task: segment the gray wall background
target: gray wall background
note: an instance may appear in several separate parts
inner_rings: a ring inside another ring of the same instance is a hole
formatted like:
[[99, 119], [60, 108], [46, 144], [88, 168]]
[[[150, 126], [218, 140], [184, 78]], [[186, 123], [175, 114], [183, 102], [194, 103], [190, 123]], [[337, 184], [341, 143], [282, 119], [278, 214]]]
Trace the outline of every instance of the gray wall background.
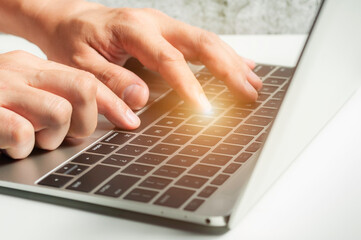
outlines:
[[221, 34], [300, 34], [307, 33], [320, 3], [320, 0], [92, 0], [90, 1], [98, 2], [111, 7], [149, 7], [158, 9], [175, 18], [190, 24]]

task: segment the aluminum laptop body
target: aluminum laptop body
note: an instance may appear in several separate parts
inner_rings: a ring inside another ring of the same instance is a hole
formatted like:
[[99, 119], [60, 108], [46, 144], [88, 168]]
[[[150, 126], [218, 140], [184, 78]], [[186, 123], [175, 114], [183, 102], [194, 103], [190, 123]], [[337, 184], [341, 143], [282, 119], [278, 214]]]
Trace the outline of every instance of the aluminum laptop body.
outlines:
[[[124, 173], [124, 167], [117, 168], [111, 178], [106, 179], [92, 191], [82, 192], [70, 190], [81, 185], [71, 180], [59, 189], [40, 184], [52, 175], [59, 175], [59, 179], [52, 180], [57, 181], [68, 180], [65, 167], [78, 157], [97, 142], [107, 140], [114, 133], [113, 126], [102, 117], [99, 117], [99, 122], [96, 132], [85, 140], [67, 140], [59, 149], [49, 152], [37, 150], [24, 160], [14, 161], [0, 155], [0, 192], [73, 206], [107, 213], [123, 210], [199, 224], [211, 227], [220, 227], [233, 228], [241, 219], [297, 157], [357, 89], [361, 82], [361, 46], [361, 2], [349, 0], [344, 1], [330, 0], [323, 3], [289, 85], [284, 99], [272, 126], [268, 128], [268, 135], [263, 147], [242, 164], [235, 163], [231, 166], [241, 166], [233, 175], [208, 198], [198, 197], [203, 192], [199, 190], [189, 190], [193, 187], [186, 186], [191, 178], [197, 178], [192, 174], [183, 180], [181, 187], [175, 181], [169, 185], [173, 189], [183, 189], [185, 193], [198, 191], [191, 200], [187, 200], [181, 207], [170, 207], [163, 204], [167, 199], [162, 189], [154, 199], [148, 202], [131, 201], [126, 199], [95, 194], [108, 192], [112, 185], [103, 183], [114, 180], [116, 176], [132, 178], [132, 173]], [[153, 106], [160, 102], [169, 91], [167, 87], [156, 81], [149, 80], [153, 104], [137, 114], [141, 115]], [[124, 194], [130, 199], [151, 197], [155, 191], [140, 187], [131, 191], [135, 194]], [[78, 164], [79, 169], [86, 174], [94, 169], [86, 164]], [[99, 163], [109, 169], [114, 169], [102, 159]], [[139, 164], [147, 169], [154, 169], [150, 164]], [[137, 161], [133, 156], [121, 160]], [[116, 150], [120, 151], [125, 147], [122, 145]], [[99, 171], [100, 176], [105, 171]], [[203, 204], [194, 208], [199, 203]]]

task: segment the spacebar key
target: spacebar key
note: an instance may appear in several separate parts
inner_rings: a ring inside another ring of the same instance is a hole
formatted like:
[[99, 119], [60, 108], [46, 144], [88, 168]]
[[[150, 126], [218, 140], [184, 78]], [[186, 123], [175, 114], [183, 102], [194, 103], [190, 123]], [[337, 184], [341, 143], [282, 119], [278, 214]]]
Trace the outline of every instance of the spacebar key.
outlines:
[[97, 165], [92, 169], [68, 186], [67, 189], [84, 192], [89, 192], [91, 191], [100, 184], [106, 179], [118, 170], [118, 168], [107, 166]]

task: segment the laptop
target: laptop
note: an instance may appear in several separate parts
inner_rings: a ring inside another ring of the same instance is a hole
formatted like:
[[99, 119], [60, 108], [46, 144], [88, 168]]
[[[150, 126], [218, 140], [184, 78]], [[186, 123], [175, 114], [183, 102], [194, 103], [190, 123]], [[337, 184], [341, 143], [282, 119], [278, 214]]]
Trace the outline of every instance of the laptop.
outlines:
[[257, 102], [245, 104], [234, 99], [223, 83], [210, 74], [206, 67], [195, 73], [213, 106], [213, 112], [205, 115], [196, 112], [162, 81], [158, 75], [147, 70], [135, 63], [129, 62], [127, 67], [133, 70], [149, 84], [151, 91], [150, 104], [137, 113], [142, 121], [141, 127], [130, 132], [115, 128], [101, 116], [95, 134], [84, 140], [67, 140], [59, 149], [49, 152], [36, 150], [25, 160], [13, 161], [2, 154], [0, 161], [0, 192], [76, 206], [80, 208], [122, 210], [182, 221], [210, 227], [233, 228], [280, 176], [358, 88], [361, 82], [360, 64], [361, 60], [361, 27], [353, 25], [361, 22], [361, 2], [349, 0], [341, 1], [329, 0], [322, 3], [299, 60], [295, 68], [258, 64], [254, 70], [264, 81]]

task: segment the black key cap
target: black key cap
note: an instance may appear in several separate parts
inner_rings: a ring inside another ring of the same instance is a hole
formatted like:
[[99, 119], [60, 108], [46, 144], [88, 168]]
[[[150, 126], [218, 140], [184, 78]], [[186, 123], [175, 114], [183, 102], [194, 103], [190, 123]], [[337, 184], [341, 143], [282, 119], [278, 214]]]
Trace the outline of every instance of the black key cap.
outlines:
[[221, 99], [217, 99], [213, 101], [212, 101], [211, 105], [214, 107], [219, 108], [227, 108], [233, 105], [234, 103], [234, 101]]
[[275, 108], [279, 108], [281, 104], [281, 101], [279, 100], [272, 99], [268, 101], [267, 101], [264, 106], [269, 107]]
[[213, 152], [218, 153], [220, 153], [233, 156], [234, 155], [238, 154], [243, 148], [242, 146], [237, 145], [223, 144], [219, 144], [213, 151]]
[[210, 93], [217, 94], [223, 91], [224, 89], [225, 91], [225, 87], [223, 86], [209, 84], [203, 88], [204, 92], [206, 93]]
[[182, 118], [184, 119], [189, 117], [192, 113], [191, 111], [184, 109], [175, 109], [177, 110], [173, 110], [170, 114], [167, 115], [170, 116], [175, 117]]
[[192, 174], [197, 175], [203, 176], [210, 177], [217, 173], [220, 169], [219, 167], [210, 166], [201, 164], [198, 164], [192, 168], [188, 173]]
[[269, 77], [263, 81], [263, 83], [277, 85], [282, 85], [286, 80], [286, 79], [271, 77]]
[[88, 169], [88, 166], [81, 165], [75, 164], [68, 164], [64, 166], [63, 167], [56, 171], [56, 173], [59, 173], [74, 176], [79, 174], [83, 172], [87, 169]]
[[154, 126], [150, 128], [143, 133], [145, 134], [155, 136], [160, 136], [158, 137], [164, 136], [169, 133], [172, 129], [170, 128], [162, 127], [158, 126]]
[[166, 207], [178, 208], [186, 202], [195, 192], [195, 191], [175, 187], [171, 187], [155, 201], [154, 205], [168, 206]]
[[219, 185], [218, 186], [223, 184], [229, 177], [229, 175], [221, 174], [217, 176], [211, 183], [211, 184], [215, 185]]
[[217, 190], [217, 187], [212, 186], [208, 186], [204, 188], [198, 195], [200, 197], [208, 198], [209, 197]]
[[228, 134], [228, 133], [233, 129], [224, 127], [216, 126], [212, 126], [208, 128], [202, 133], [209, 135], [219, 136], [222, 137]]
[[260, 88], [260, 92], [265, 93], [274, 93], [278, 88], [277, 86], [267, 85], [263, 85], [261, 89]]
[[218, 98], [223, 99], [230, 100], [234, 100], [236, 99], [234, 95], [230, 92], [228, 91], [223, 92], [220, 96], [219, 94]]
[[209, 180], [205, 178], [204, 178], [187, 175], [186, 175], [182, 177], [174, 184], [181, 186], [183, 186], [193, 188], [200, 188]]
[[260, 93], [258, 93], [258, 96], [257, 101], [263, 102], [264, 101], [268, 99], [269, 96], [270, 98], [270, 94]]
[[167, 186], [172, 182], [172, 180], [164, 178], [150, 176], [142, 182], [139, 186], [156, 189], [163, 189]]
[[242, 125], [235, 131], [238, 133], [250, 135], [257, 135], [261, 132], [263, 128], [261, 127], [254, 126], [248, 125]]
[[184, 209], [184, 210], [189, 211], [194, 211], [198, 209], [204, 201], [205, 200], [199, 199], [193, 199]]
[[154, 175], [164, 176], [166, 177], [175, 178], [177, 177], [185, 171], [187, 169], [183, 168], [175, 167], [166, 165], [164, 166], [162, 166], [154, 172]]
[[173, 157], [167, 162], [169, 164], [181, 166], [187, 167], [190, 166], [198, 160], [198, 158], [186, 156], [181, 155], [177, 155]]
[[72, 162], [81, 163], [91, 165], [97, 163], [101, 158], [102, 160], [103, 156], [93, 154], [83, 153], [71, 161]]
[[98, 153], [96, 154], [101, 154], [105, 155], [110, 153], [117, 149], [119, 147], [115, 145], [114, 145], [99, 143], [93, 146], [89, 149], [88, 148], [87, 152]]
[[206, 147], [197, 146], [191, 145], [189, 145], [180, 151], [181, 154], [184, 154], [194, 156], [202, 156], [210, 150], [210, 148]]
[[129, 143], [134, 144], [135, 144], [143, 146], [152, 146], [161, 139], [157, 137], [154, 137], [141, 135], [137, 137], [134, 140]]
[[172, 118], [167, 117], [165, 118], [164, 118], [157, 122], [156, 125], [168, 127], [175, 127], [179, 125], [182, 121], [182, 119]]
[[260, 109], [256, 111], [255, 115], [265, 116], [270, 117], [274, 117], [276, 115], [277, 111], [276, 109], [266, 108], [263, 107], [261, 108]]
[[284, 67], [282, 67], [276, 70], [276, 71], [272, 73], [272, 76], [285, 77], [291, 77], [293, 73], [294, 69], [292, 68]]
[[284, 91], [288, 89], [289, 83], [289, 82], [285, 84], [285, 85], [280, 89]]
[[136, 162], [149, 164], [153, 165], [157, 165], [164, 161], [167, 157], [165, 156], [153, 154], [145, 154], [139, 158]]
[[205, 126], [209, 124], [213, 119], [209, 117], [201, 116], [195, 116], [193, 117], [186, 122], [187, 124], [191, 124], [196, 125]]
[[37, 183], [40, 185], [50, 186], [53, 187], [60, 188], [70, 181], [72, 178], [73, 177], [65, 176], [61, 176], [53, 174], [51, 174], [43, 179], [39, 182]]
[[227, 127], [234, 127], [238, 125], [242, 120], [243, 119], [238, 118], [222, 117], [220, 118], [213, 124]]
[[192, 141], [192, 144], [194, 144], [208, 146], [213, 146], [217, 144], [221, 139], [222, 138], [209, 136], [201, 135], [196, 138], [196, 139]]
[[157, 145], [148, 152], [158, 153], [161, 154], [170, 155], [177, 151], [180, 147], [181, 146], [177, 146], [165, 144], [159, 144]]
[[275, 66], [263, 65], [258, 65], [253, 69], [254, 73], [256, 73], [259, 77], [263, 77], [265, 76], [269, 73], [274, 69], [275, 69]]
[[246, 122], [247, 124], [263, 126], [267, 126], [272, 120], [271, 118], [260, 117], [256, 116], [253, 116], [249, 118]]
[[114, 132], [102, 140], [102, 142], [106, 143], [119, 145], [123, 144], [135, 136], [135, 134], [126, 133], [122, 132]]
[[167, 138], [163, 140], [163, 142], [168, 143], [179, 145], [183, 145], [187, 142], [192, 138], [191, 136], [187, 136], [176, 134], [172, 134], [167, 137]]
[[261, 143], [257, 142], [255, 142], [251, 144], [246, 150], [248, 152], [255, 152], [260, 149], [261, 145]]
[[262, 133], [256, 140], [258, 142], [264, 142], [266, 138], [266, 133]]
[[226, 167], [223, 171], [225, 173], [232, 174], [238, 170], [241, 166], [241, 164], [232, 163]]
[[102, 165], [96, 165], [96, 166], [83, 175], [69, 186], [68, 185], [67, 189], [84, 192], [89, 192], [91, 191], [100, 184], [106, 179], [116, 172], [119, 169], [115, 167], [106, 166]]
[[181, 126], [174, 132], [184, 134], [192, 136], [197, 134], [198, 132], [202, 130], [202, 127], [196, 126], [187, 125], [183, 125]]
[[117, 175], [114, 177], [100, 188], [95, 194], [103, 195], [113, 197], [118, 197], [120, 196], [136, 183], [141, 178], [123, 175]]
[[129, 200], [130, 200], [147, 203], [148, 202], [152, 200], [158, 193], [159, 192], [149, 190], [141, 189], [137, 188], [133, 190], [123, 198]]
[[279, 91], [272, 97], [274, 98], [283, 99], [285, 95], [285, 91]]
[[153, 169], [155, 167], [148, 166], [137, 164], [132, 164], [130, 165], [121, 172], [126, 173], [134, 175], [143, 176], [145, 175]]
[[148, 149], [145, 147], [138, 146], [132, 145], [127, 145], [123, 147], [118, 151], [117, 152], [117, 153], [122, 154], [130, 155], [133, 156], [137, 156], [141, 154]]
[[236, 109], [232, 109], [226, 112], [228, 113], [224, 114], [227, 116], [239, 118], [244, 118], [248, 116], [251, 112], [252, 111], [240, 109], [234, 108]]
[[240, 145], [247, 145], [253, 138], [253, 137], [245, 135], [235, 134], [233, 134], [226, 138], [224, 142], [227, 143], [235, 144]]
[[130, 162], [134, 159], [134, 157], [130, 157], [121, 155], [114, 154], [110, 156], [109, 157], [102, 161], [102, 163], [118, 166], [124, 166]]
[[254, 102], [250, 103], [238, 103], [237, 102], [236, 107], [240, 108], [249, 109], [254, 109], [258, 108], [261, 103], [257, 102]]
[[210, 164], [222, 166], [226, 164], [230, 159], [231, 161], [231, 157], [227, 156], [220, 155], [216, 154], [208, 154], [207, 156], [203, 158], [201, 162]]
[[252, 155], [253, 154], [249, 153], [243, 152], [245, 153], [242, 153], [233, 161], [238, 162], [239, 162], [243, 163], [247, 161]]

